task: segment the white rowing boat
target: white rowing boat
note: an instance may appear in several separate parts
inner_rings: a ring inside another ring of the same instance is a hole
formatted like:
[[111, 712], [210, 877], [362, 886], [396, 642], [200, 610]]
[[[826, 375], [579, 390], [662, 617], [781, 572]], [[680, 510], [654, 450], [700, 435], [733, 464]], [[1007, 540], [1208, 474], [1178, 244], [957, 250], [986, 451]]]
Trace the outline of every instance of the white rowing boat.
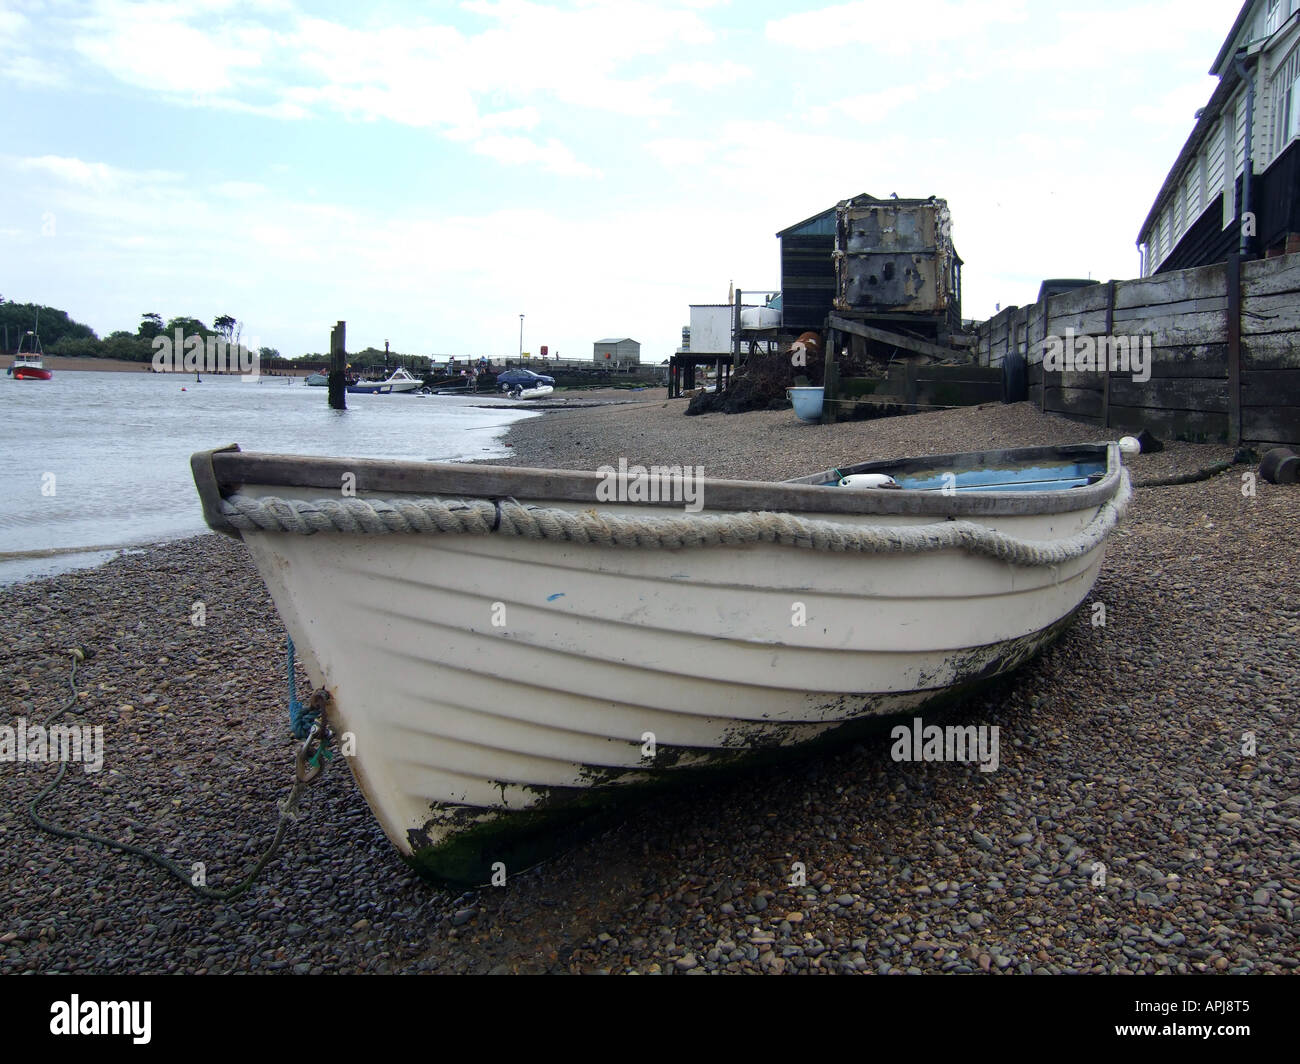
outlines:
[[[553, 829], [554, 819], [623, 788], [847, 733], [856, 722], [914, 709], [1015, 668], [1060, 631], [1088, 595], [1131, 490], [1115, 444], [1099, 444], [868, 463], [781, 484], [696, 479], [686, 470], [605, 469], [589, 473], [503, 467], [265, 455], [227, 449], [196, 454], [191, 461], [209, 526], [244, 539], [316, 687], [328, 693], [329, 728], [355, 739], [354, 777], [394, 845], [419, 867], [440, 878], [475, 882], [496, 859], [511, 865], [512, 846]], [[898, 487], [853, 487], [880, 482], [890, 475]]]

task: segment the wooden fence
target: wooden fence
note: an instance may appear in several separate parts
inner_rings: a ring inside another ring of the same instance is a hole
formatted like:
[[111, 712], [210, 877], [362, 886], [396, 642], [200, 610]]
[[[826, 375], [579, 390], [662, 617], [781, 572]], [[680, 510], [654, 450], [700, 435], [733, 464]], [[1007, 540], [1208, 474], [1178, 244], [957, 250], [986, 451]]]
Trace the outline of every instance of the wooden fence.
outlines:
[[[1157, 275], [1139, 280], [1115, 281], [1063, 293], [1029, 307], [1010, 307], [977, 327], [976, 359], [980, 366], [1001, 367], [1010, 352], [1018, 352], [1026, 361], [1029, 399], [1045, 411], [1104, 426], [1135, 431], [1144, 427], [1165, 438], [1271, 445], [1300, 443], [1300, 254], [1246, 262], [1231, 257], [1226, 263]], [[1071, 329], [1076, 337], [1150, 337], [1149, 380], [1136, 380], [1131, 368], [1082, 371], [1044, 368], [1044, 353]]]

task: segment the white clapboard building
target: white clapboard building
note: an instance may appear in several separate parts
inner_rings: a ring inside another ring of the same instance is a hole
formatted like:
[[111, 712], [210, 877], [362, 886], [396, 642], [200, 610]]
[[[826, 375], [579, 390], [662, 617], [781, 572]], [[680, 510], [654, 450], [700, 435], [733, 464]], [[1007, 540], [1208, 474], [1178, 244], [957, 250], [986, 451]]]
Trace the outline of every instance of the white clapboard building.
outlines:
[[1153, 203], [1138, 236], [1143, 276], [1223, 261], [1232, 252], [1243, 251], [1248, 255], [1275, 255], [1300, 250], [1300, 0], [1251, 0], [1243, 5], [1210, 71], [1219, 81]]

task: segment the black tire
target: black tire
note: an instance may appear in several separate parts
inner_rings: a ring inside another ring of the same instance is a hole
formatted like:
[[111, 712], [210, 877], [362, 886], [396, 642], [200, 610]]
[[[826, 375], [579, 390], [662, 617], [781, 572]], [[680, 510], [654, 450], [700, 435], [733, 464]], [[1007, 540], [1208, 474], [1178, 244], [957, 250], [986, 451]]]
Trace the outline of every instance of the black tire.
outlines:
[[1028, 396], [1027, 367], [1025, 358], [1020, 352], [1008, 352], [1002, 364], [1002, 403], [1013, 403], [1027, 400]]

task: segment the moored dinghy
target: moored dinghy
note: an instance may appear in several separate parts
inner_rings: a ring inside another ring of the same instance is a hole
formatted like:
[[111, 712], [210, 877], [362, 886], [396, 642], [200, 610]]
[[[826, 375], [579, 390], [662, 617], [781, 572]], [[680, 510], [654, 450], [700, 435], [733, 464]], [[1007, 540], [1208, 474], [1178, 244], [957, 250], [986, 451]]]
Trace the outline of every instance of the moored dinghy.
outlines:
[[[480, 881], [485, 867], [571, 810], [625, 787], [833, 736], [862, 720], [914, 709], [1015, 668], [1059, 632], [1090, 592], [1131, 489], [1115, 444], [1098, 444], [867, 463], [780, 484], [691, 479], [689, 474], [622, 470], [589, 473], [503, 467], [263, 455], [228, 449], [194, 455], [193, 469], [209, 526], [244, 539], [317, 688], [328, 692], [329, 726], [355, 736], [354, 776], [393, 844], [416, 865], [442, 879]], [[346, 473], [354, 477], [356, 496], [340, 496]]]

